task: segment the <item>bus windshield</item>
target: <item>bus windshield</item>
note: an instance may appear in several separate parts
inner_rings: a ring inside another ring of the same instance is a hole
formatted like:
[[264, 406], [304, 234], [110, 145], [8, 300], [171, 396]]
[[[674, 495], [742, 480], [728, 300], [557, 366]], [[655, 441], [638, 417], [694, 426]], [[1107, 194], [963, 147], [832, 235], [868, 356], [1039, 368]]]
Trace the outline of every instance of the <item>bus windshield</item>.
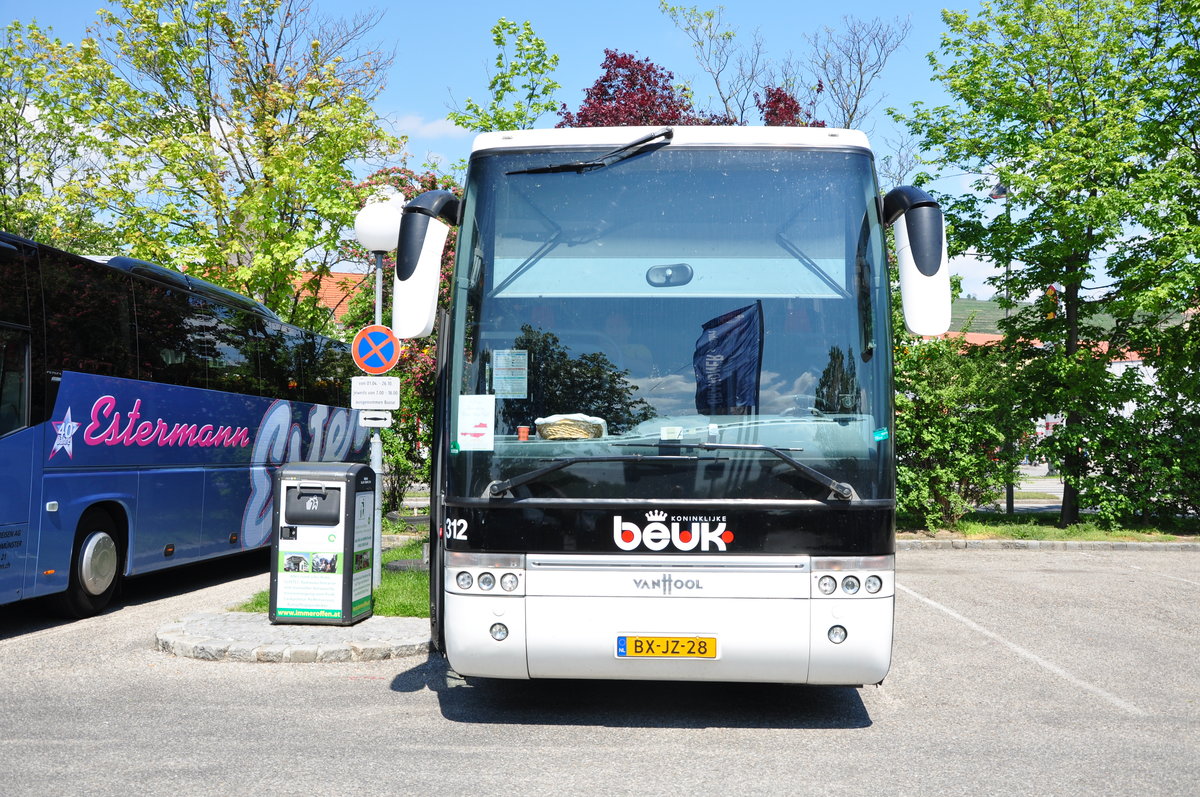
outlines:
[[709, 147], [662, 144], [601, 169], [578, 171], [544, 169], [547, 164], [595, 159], [607, 150], [552, 149], [477, 153], [471, 165], [455, 276], [450, 345], [448, 496], [463, 498], [569, 500], [650, 499], [812, 501], [891, 499], [893, 487], [889, 470], [892, 415], [886, 259], [871, 155], [864, 150], [790, 147]]

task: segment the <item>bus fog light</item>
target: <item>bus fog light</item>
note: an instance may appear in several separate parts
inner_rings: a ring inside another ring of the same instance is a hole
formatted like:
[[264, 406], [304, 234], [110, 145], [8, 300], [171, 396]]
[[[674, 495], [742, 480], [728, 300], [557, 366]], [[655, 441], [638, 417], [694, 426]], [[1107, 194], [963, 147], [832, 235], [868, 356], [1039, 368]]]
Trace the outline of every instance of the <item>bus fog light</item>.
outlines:
[[478, 585], [481, 590], [490, 590], [495, 586], [496, 580], [494, 574], [485, 572], [479, 575], [478, 580]]
[[860, 585], [859, 579], [854, 576], [847, 576], [842, 582], [842, 588], [845, 593], [850, 594], [855, 594], [859, 591]]
[[506, 639], [509, 633], [507, 626], [502, 623], [494, 623], [490, 629], [490, 633], [493, 639], [497, 641], [502, 641]]
[[864, 583], [864, 586], [867, 592], [873, 594], [879, 592], [882, 587], [882, 579], [878, 576], [872, 575], [867, 577]]
[[826, 575], [821, 577], [818, 582], [818, 587], [821, 593], [825, 595], [831, 595], [836, 589], [836, 580], [831, 576]]
[[473, 577], [469, 572], [463, 571], [456, 575], [456, 583], [460, 589], [470, 589], [473, 583]]
[[517, 589], [519, 581], [516, 575], [512, 573], [505, 573], [500, 580], [500, 584], [503, 590], [511, 592]]
[[843, 626], [835, 625], [830, 628], [828, 632], [828, 637], [831, 642], [835, 644], [839, 644], [845, 641], [847, 637], [847, 631]]

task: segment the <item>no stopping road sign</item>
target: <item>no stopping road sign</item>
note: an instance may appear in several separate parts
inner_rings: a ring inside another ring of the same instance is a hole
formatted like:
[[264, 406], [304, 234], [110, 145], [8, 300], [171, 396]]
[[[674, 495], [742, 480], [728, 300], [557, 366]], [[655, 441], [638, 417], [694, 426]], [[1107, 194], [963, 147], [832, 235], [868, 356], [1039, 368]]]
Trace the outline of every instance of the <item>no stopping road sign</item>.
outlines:
[[354, 362], [364, 372], [370, 375], [383, 374], [392, 369], [398, 362], [400, 354], [400, 343], [389, 327], [382, 325], [370, 325], [359, 331], [352, 342], [351, 349]]

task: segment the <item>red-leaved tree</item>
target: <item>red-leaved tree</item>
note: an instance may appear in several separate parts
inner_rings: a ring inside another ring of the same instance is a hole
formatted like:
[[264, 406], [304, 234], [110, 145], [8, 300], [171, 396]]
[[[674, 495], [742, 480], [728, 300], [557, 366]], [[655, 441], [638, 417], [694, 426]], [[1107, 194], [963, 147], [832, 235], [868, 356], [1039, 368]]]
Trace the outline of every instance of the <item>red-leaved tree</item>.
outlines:
[[591, 87], [585, 90], [584, 101], [576, 112], [569, 111], [564, 103], [560, 111], [561, 120], [556, 127], [590, 127], [609, 126], [733, 124], [726, 116], [703, 113], [696, 110], [687, 91], [673, 85], [673, 73], [655, 64], [647, 58], [639, 59], [632, 55], [606, 48], [601, 75]]
[[806, 108], [797, 100], [795, 96], [783, 87], [772, 86], [765, 87], [763, 94], [754, 93], [755, 103], [762, 115], [764, 124], [770, 126], [825, 127], [825, 122], [814, 119], [815, 97], [823, 91], [823, 86], [819, 81], [814, 92], [813, 104]]

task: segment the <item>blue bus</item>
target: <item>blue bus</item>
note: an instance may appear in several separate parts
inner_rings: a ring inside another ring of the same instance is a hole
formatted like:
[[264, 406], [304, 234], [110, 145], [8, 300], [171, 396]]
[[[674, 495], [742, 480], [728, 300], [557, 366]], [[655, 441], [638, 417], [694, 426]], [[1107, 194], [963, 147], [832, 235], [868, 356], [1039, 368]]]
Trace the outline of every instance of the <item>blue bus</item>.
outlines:
[[0, 604], [53, 594], [69, 616], [97, 614], [111, 601], [123, 578], [269, 545], [273, 501], [272, 473], [283, 462], [364, 460], [367, 435], [347, 405], [351, 361], [343, 344], [284, 323], [264, 305], [215, 285], [154, 264], [121, 256], [100, 262], [0, 232], [0, 536]]

